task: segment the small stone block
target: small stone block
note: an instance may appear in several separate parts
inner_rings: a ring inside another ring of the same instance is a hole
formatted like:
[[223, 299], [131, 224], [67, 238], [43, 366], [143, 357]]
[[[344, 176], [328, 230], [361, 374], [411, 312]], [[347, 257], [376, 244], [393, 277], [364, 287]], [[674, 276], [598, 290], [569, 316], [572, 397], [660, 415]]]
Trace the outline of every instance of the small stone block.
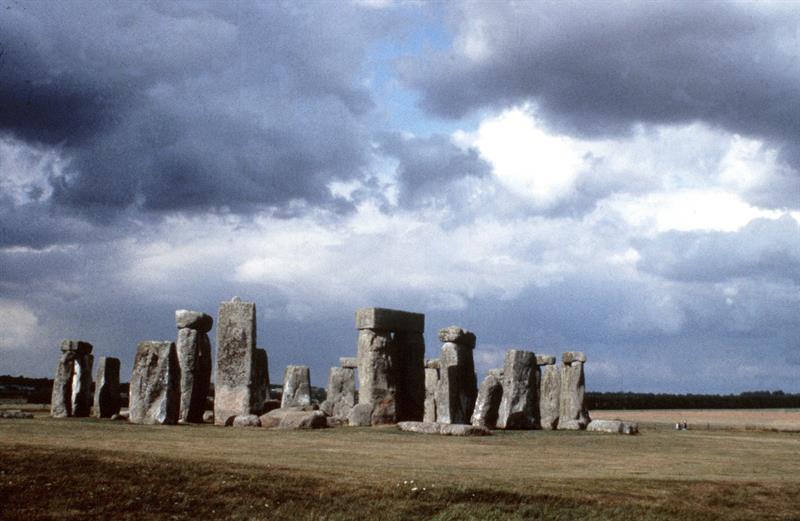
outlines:
[[444, 343], [450, 342], [470, 347], [470, 348], [474, 349], [476, 344], [476, 338], [475, 334], [457, 326], [451, 326], [439, 330], [438, 335], [439, 340]]
[[208, 333], [213, 325], [213, 318], [208, 314], [196, 311], [182, 309], [175, 312], [176, 322], [177, 329], [188, 328], [193, 329], [203, 333]]
[[562, 360], [564, 364], [569, 364], [573, 362], [579, 362], [586, 363], [586, 357], [583, 352], [573, 351], [568, 351], [563, 353]]
[[424, 314], [381, 308], [364, 308], [356, 311], [356, 328], [360, 330], [363, 329], [368, 329], [384, 331], [407, 332], [424, 332]]
[[536, 361], [537, 365], [551, 365], [555, 364], [556, 358], [555, 356], [551, 355], [537, 355], [536, 357]]
[[90, 354], [93, 348], [92, 344], [84, 341], [78, 340], [65, 340], [61, 342], [60, 348], [62, 352], [74, 352], [82, 354]]

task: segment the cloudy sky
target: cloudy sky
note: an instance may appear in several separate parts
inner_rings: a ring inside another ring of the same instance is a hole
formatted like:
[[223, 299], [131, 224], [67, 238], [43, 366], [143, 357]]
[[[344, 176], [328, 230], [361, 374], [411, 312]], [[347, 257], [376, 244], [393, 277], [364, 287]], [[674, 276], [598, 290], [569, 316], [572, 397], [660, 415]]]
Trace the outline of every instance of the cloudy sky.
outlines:
[[175, 338], [174, 309], [199, 309], [216, 316], [219, 302], [235, 295], [258, 304], [258, 343], [269, 350], [273, 383], [288, 363], [310, 364], [314, 383], [323, 386], [329, 367], [355, 351], [354, 310], [369, 305], [425, 312], [428, 357], [438, 354], [437, 329], [454, 323], [477, 332], [476, 363], [481, 373], [502, 363], [504, 349], [515, 347], [551, 355], [571, 348], [587, 352], [587, 386], [599, 391], [736, 392], [764, 389], [800, 392], [800, 11], [795, 3], [669, 2], [598, 3], [240, 2], [40, 2], [5, 0], [0, 5], [0, 373], [51, 376], [61, 338], [82, 338], [94, 344], [96, 356], [118, 356], [126, 381], [139, 340]]

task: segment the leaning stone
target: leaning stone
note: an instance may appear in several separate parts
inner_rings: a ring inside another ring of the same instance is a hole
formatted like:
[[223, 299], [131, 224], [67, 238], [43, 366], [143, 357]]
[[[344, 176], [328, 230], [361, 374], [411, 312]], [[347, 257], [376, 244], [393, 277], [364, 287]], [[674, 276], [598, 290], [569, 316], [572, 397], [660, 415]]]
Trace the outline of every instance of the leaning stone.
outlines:
[[475, 334], [460, 327], [456, 326], [451, 326], [439, 330], [438, 335], [439, 340], [443, 343], [447, 343], [450, 342], [464, 345], [474, 350], [476, 343], [476, 338]]
[[381, 308], [365, 308], [356, 311], [356, 328], [360, 330], [365, 329], [400, 332], [413, 332], [424, 333], [424, 314], [415, 313], [397, 310]]
[[214, 423], [214, 414], [213, 410], [205, 410], [203, 414], [203, 423]]
[[349, 426], [361, 427], [366, 426], [372, 426], [373, 403], [360, 403], [353, 407], [348, 415], [348, 422]]
[[503, 429], [533, 429], [535, 425], [534, 409], [536, 404], [537, 392], [535, 388], [534, 371], [536, 366], [535, 353], [528, 351], [512, 349], [506, 352], [504, 366], [503, 392], [498, 414], [497, 427]]
[[356, 369], [358, 366], [358, 361], [356, 357], [342, 357], [339, 359], [340, 363], [340, 367], [345, 368], [349, 368]]
[[479, 389], [474, 410], [471, 419], [471, 425], [476, 426], [492, 428], [496, 426], [499, 408], [503, 393], [503, 389], [502, 380], [492, 374], [488, 374], [484, 379]]
[[396, 423], [396, 402], [397, 380], [393, 372], [394, 349], [395, 345], [390, 332], [375, 331], [370, 329], [360, 329], [358, 339], [358, 350], [359, 404], [370, 404], [370, 409], [373, 413], [373, 424], [379, 424]]
[[180, 369], [180, 391], [179, 422], [184, 423], [202, 423], [202, 417], [206, 408], [206, 401], [210, 387], [210, 382], [212, 366], [210, 341], [206, 333], [196, 329], [185, 327], [179, 330], [176, 345], [177, 358]]
[[61, 342], [60, 348], [62, 352], [71, 352], [83, 354], [91, 354], [93, 349], [93, 345], [85, 341], [77, 340], [65, 340]]
[[94, 404], [95, 414], [98, 418], [109, 418], [120, 412], [120, 388], [119, 383], [120, 359], [109, 357], [100, 357], [98, 361], [97, 376], [96, 375]]
[[232, 426], [237, 427], [261, 427], [261, 422], [258, 416], [250, 414], [252, 415], [240, 415], [233, 418]]
[[237, 296], [229, 302], [221, 302], [219, 310], [219, 318], [217, 326], [217, 362], [215, 392], [215, 424], [224, 425], [228, 419], [240, 415], [251, 414], [253, 405], [256, 384], [254, 376], [254, 351], [256, 347], [256, 305], [251, 302], [242, 302]]
[[561, 382], [561, 375], [560, 368], [555, 365], [545, 365], [541, 367], [541, 377], [539, 389], [539, 403], [540, 425], [543, 430], [552, 430], [557, 428], [559, 417]]
[[139, 344], [135, 358], [133, 371], [130, 383], [130, 394], [129, 419], [132, 423], [145, 424], [177, 424], [180, 401], [180, 375], [175, 344], [167, 341], [146, 341]]
[[573, 351], [569, 351], [562, 354], [562, 362], [565, 364], [570, 364], [573, 362], [579, 362], [586, 363], [586, 357], [583, 352]]
[[213, 325], [213, 319], [210, 315], [200, 312], [181, 309], [175, 311], [177, 329], [189, 328], [198, 331], [201, 333], [208, 333]]
[[536, 355], [536, 364], [540, 366], [545, 365], [551, 365], [556, 363], [556, 357], [552, 355]]
[[308, 367], [304, 366], [299, 366], [291, 365], [286, 368], [284, 379], [284, 384], [281, 404], [281, 408], [296, 407], [311, 405], [310, 386], [310, 371]]

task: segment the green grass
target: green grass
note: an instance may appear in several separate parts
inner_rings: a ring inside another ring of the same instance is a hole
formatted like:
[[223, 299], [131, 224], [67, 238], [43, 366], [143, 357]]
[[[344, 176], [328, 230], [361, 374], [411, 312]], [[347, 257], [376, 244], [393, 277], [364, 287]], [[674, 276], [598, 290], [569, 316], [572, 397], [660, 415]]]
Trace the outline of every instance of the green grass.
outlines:
[[142, 426], [90, 419], [62, 419], [0, 420], [0, 519], [326, 519], [435, 520], [478, 519], [643, 519], [800, 519], [800, 434], [654, 431], [634, 437], [575, 432], [531, 432], [501, 433], [485, 438], [450, 438], [402, 433], [393, 429], [334, 429], [306, 432], [287, 432], [206, 426], [174, 427]]

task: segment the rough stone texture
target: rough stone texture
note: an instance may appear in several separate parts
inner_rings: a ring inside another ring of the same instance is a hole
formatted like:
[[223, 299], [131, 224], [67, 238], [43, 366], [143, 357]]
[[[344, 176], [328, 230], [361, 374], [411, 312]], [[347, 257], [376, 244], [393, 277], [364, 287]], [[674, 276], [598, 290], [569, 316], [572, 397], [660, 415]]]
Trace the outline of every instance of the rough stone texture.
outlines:
[[134, 362], [134, 366], [130, 383], [129, 421], [133, 423], [146, 424], [177, 424], [180, 402], [180, 375], [175, 344], [167, 341], [146, 341], [139, 344]]
[[189, 328], [196, 330], [202, 333], [208, 333], [213, 325], [213, 319], [210, 315], [201, 312], [181, 309], [175, 311], [177, 329]]
[[293, 409], [286, 409], [280, 408], [260, 416], [261, 426], [265, 428], [274, 428], [291, 430], [298, 429], [307, 429], [326, 428], [328, 424], [326, 415], [320, 411], [305, 411]]
[[348, 421], [346, 418], [333, 417], [329, 416], [326, 418], [327, 426], [332, 428], [346, 426]]
[[474, 349], [476, 344], [476, 338], [475, 334], [460, 327], [456, 326], [449, 326], [449, 327], [438, 330], [438, 338], [443, 343], [454, 343], [461, 344]]
[[459, 436], [484, 436], [492, 434], [487, 428], [460, 424], [444, 424], [432, 422], [428, 422], [406, 421], [397, 423], [398, 428], [403, 431], [427, 434], [433, 434]]
[[358, 335], [358, 350], [359, 404], [373, 404], [373, 424], [396, 423], [396, 392], [397, 388], [396, 375], [393, 365], [395, 345], [389, 332], [380, 332], [369, 329], [361, 329]]
[[94, 407], [94, 414], [99, 418], [110, 418], [114, 415], [120, 413], [120, 385], [119, 387], [120, 360], [116, 358], [106, 357], [99, 357], [95, 384]]
[[185, 327], [178, 330], [176, 349], [180, 373], [180, 388], [179, 423], [202, 423], [209, 391], [212, 366], [210, 341], [206, 333], [196, 329]]
[[543, 365], [541, 368], [541, 379], [539, 389], [539, 410], [540, 414], [539, 421], [541, 428], [545, 430], [552, 430], [557, 428], [559, 419], [561, 383], [561, 375], [560, 368], [555, 365]]
[[632, 422], [626, 422], [622, 421], [622, 434], [631, 435], [635, 435], [639, 433], [638, 423]]
[[82, 354], [92, 354], [93, 346], [89, 343], [84, 341], [78, 340], [65, 340], [61, 342], [60, 348], [62, 352], [72, 352]]
[[214, 414], [213, 410], [206, 410], [203, 414], [202, 418], [204, 423], [214, 423]]
[[72, 415], [72, 380], [75, 361], [76, 353], [72, 352], [62, 352], [55, 370], [54, 381], [51, 398], [51, 416], [56, 417], [68, 417]]
[[552, 355], [536, 355], [536, 364], [540, 366], [547, 365], [551, 365], [556, 363], [556, 357]]
[[[439, 368], [429, 367], [430, 363], [426, 363], [425, 374], [425, 398], [423, 422], [436, 422], [437, 416], [436, 395], [439, 384]], [[438, 367], [438, 358], [436, 361]]]
[[9, 411], [0, 411], [0, 418], [7, 419], [33, 419], [34, 415], [31, 413], [18, 410], [13, 410]]
[[92, 347], [90, 343], [78, 340], [64, 340], [59, 347], [62, 353], [55, 371], [53, 389], [51, 397], [51, 416], [56, 417], [66, 417], [70, 416], [85, 417], [90, 415], [93, 395], [91, 393], [93, 356], [91, 355]]
[[512, 349], [506, 352], [504, 363], [503, 394], [498, 413], [497, 427], [503, 429], [533, 429], [535, 424], [534, 410], [537, 398], [537, 390], [535, 386], [535, 373], [536, 361], [534, 352]]
[[503, 394], [503, 387], [502, 380], [495, 375], [490, 373], [484, 379], [479, 388], [474, 410], [471, 419], [471, 425], [492, 428], [496, 427], [499, 409]]
[[224, 425], [229, 418], [252, 413], [253, 398], [255, 384], [254, 371], [254, 353], [256, 346], [256, 307], [254, 303], [242, 301], [235, 297], [229, 302], [221, 302], [219, 310], [219, 318], [217, 328], [217, 362], [215, 388], [215, 424]]
[[253, 402], [250, 409], [256, 414], [261, 414], [266, 411], [263, 410], [265, 401], [270, 398], [269, 394], [270, 386], [268, 356], [266, 349], [256, 348], [254, 351], [254, 363], [253, 367], [255, 388], [253, 395]]
[[573, 351], [569, 351], [562, 354], [562, 362], [565, 364], [570, 364], [573, 362], [579, 362], [586, 363], [586, 357], [583, 352]]
[[437, 359], [426, 359], [425, 362], [425, 368], [428, 369], [440, 369], [441, 365], [440, 366], [440, 361], [437, 357]]
[[327, 391], [327, 399], [321, 404], [320, 409], [327, 414], [339, 418], [347, 418], [350, 411], [356, 402], [355, 376], [355, 372], [354, 368], [338, 367], [330, 368]]
[[[561, 368], [561, 388], [559, 401], [560, 405], [559, 410], [559, 421], [558, 428], [561, 429], [565, 422], [573, 421], [577, 421], [581, 428], [585, 428], [590, 421], [589, 415], [585, 407], [585, 392], [584, 363], [577, 360], [569, 363], [565, 363]], [[564, 359], [572, 359], [572, 356], [566, 356], [571, 353], [565, 353]]]
[[339, 359], [340, 363], [340, 367], [344, 368], [348, 368], [357, 369], [358, 367], [358, 359], [355, 357], [342, 357]]
[[281, 404], [281, 408], [300, 407], [311, 405], [310, 386], [310, 371], [308, 367], [304, 366], [299, 366], [291, 365], [286, 368], [284, 379], [284, 384]]
[[421, 420], [424, 414], [425, 394], [425, 346], [423, 334], [419, 332], [401, 332], [395, 333], [393, 340], [395, 345], [393, 351], [395, 357], [393, 363], [394, 370], [396, 374], [397, 386], [397, 401], [396, 420]]
[[496, 377], [501, 380], [503, 379], [504, 375], [504, 370], [501, 368], [495, 368], [489, 370], [488, 374], [490, 374]]
[[364, 308], [356, 311], [356, 328], [360, 330], [363, 329], [368, 329], [399, 332], [413, 332], [424, 333], [424, 314], [415, 313], [397, 310], [381, 308]]
[[356, 427], [370, 426], [372, 425], [373, 405], [372, 403], [360, 403], [353, 407], [348, 415], [348, 425]]
[[258, 415], [249, 414], [251, 415], [240, 415], [233, 418], [232, 425], [234, 427], [261, 427], [261, 422]]
[[[459, 344], [452, 342], [443, 343], [440, 359], [439, 384], [435, 399], [437, 408], [436, 421], [440, 423], [465, 424], [469, 423], [474, 407], [477, 394], [477, 379], [474, 368], [473, 349], [470, 344]], [[448, 328], [442, 331], [453, 330]]]
[[577, 420], [564, 420], [560, 419], [558, 425], [558, 430], [581, 430], [585, 428], [586, 424], [581, 422]]

